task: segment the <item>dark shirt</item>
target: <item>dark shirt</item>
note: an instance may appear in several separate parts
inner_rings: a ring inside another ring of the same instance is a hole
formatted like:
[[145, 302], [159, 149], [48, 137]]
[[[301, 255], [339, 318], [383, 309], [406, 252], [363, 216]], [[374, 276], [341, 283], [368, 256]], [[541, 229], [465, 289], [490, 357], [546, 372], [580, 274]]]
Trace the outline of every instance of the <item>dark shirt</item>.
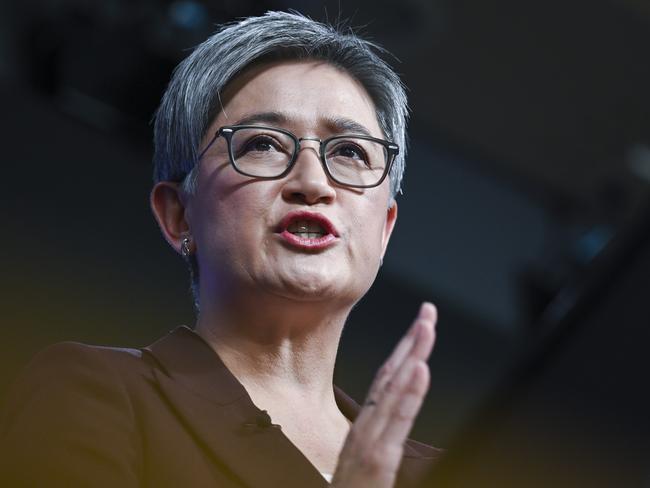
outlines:
[[[127, 349], [93, 346], [70, 342], [53, 345], [37, 355], [11, 389], [0, 420], [0, 486], [179, 487], [326, 487], [327, 483], [316, 469], [261, 409], [255, 406], [246, 391], [207, 343], [188, 327], [179, 327], [147, 348]], [[438, 450], [410, 440], [406, 444], [396, 487], [414, 486], [439, 454]], [[335, 386], [336, 402], [345, 416], [353, 421], [359, 410], [358, 405]]]

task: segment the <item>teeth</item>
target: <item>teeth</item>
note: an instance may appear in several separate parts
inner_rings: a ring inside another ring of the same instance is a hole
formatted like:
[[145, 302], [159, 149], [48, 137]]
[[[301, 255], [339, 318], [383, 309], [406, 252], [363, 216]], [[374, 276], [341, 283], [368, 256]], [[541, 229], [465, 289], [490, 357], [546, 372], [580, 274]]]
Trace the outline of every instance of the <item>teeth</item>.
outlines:
[[291, 233], [295, 235], [302, 238], [308, 238], [310, 239], [319, 238], [323, 236], [324, 235], [320, 233], [300, 232], [293, 232]]
[[287, 229], [290, 232], [300, 237], [305, 238], [316, 238], [321, 237], [326, 234], [326, 231], [322, 228], [320, 224], [314, 221], [301, 220], [299, 221], [295, 221], [290, 224]]

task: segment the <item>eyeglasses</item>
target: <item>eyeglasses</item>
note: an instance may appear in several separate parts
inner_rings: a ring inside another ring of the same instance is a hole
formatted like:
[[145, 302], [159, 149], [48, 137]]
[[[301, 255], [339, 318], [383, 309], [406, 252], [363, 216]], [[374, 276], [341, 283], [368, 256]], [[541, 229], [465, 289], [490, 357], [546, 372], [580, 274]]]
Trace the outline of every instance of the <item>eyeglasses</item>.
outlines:
[[294, 166], [301, 147], [301, 142], [306, 140], [319, 142], [320, 148], [320, 159], [326, 174], [332, 180], [341, 185], [357, 188], [371, 188], [381, 184], [389, 172], [395, 157], [399, 152], [399, 147], [392, 142], [364, 135], [337, 135], [324, 140], [308, 137], [299, 138], [289, 131], [277, 128], [251, 125], [222, 126], [199, 156], [199, 161], [221, 135], [227, 143], [227, 150], [230, 162], [236, 171], [245, 176], [264, 179], [279, 179], [285, 177]]

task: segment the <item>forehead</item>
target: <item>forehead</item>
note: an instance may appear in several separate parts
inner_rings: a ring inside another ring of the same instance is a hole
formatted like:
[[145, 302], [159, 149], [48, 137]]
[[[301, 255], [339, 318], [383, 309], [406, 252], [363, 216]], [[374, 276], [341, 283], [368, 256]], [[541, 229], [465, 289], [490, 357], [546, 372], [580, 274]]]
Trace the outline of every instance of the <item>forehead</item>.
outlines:
[[231, 81], [221, 95], [221, 108], [212, 124], [213, 128], [236, 124], [241, 120], [254, 118], [256, 114], [274, 112], [283, 115], [284, 122], [280, 124], [286, 128], [312, 132], [319, 135], [333, 130], [332, 120], [347, 120], [365, 128], [368, 133], [376, 137], [383, 137], [376, 115], [376, 107], [363, 85], [343, 70], [323, 61], [305, 60], [267, 62], [250, 67]]

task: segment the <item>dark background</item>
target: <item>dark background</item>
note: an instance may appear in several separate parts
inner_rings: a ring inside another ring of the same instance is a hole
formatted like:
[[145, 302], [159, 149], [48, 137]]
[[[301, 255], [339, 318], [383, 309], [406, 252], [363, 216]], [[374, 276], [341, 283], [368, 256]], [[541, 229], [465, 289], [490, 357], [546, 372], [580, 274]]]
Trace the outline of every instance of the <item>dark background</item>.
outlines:
[[339, 385], [361, 400], [375, 370], [414, 316], [421, 299], [433, 300], [440, 308], [439, 339], [432, 361], [432, 388], [414, 433], [415, 438], [444, 447], [501, 382], [516, 373], [519, 356], [545, 332], [540, 318], [553, 298], [587, 273], [594, 259], [607, 251], [607, 244], [630, 225], [645, 205], [650, 179], [650, 4], [642, 0], [538, 1], [495, 0], [307, 1], [302, 2], [105, 0], [101, 2], [74, 0], [12, 2], [0, 2], [0, 86], [3, 187], [1, 300], [3, 337], [0, 396], [35, 351], [61, 339], [133, 347], [144, 346], [180, 323], [193, 324], [189, 284], [183, 263], [161, 238], [147, 206], [151, 180], [151, 117], [174, 66], [219, 23], [269, 10], [294, 8], [319, 20], [349, 19], [358, 32], [388, 48], [397, 58], [387, 58], [408, 85], [411, 107], [410, 148], [397, 228], [376, 285], [352, 313], [343, 337], [337, 374]]

